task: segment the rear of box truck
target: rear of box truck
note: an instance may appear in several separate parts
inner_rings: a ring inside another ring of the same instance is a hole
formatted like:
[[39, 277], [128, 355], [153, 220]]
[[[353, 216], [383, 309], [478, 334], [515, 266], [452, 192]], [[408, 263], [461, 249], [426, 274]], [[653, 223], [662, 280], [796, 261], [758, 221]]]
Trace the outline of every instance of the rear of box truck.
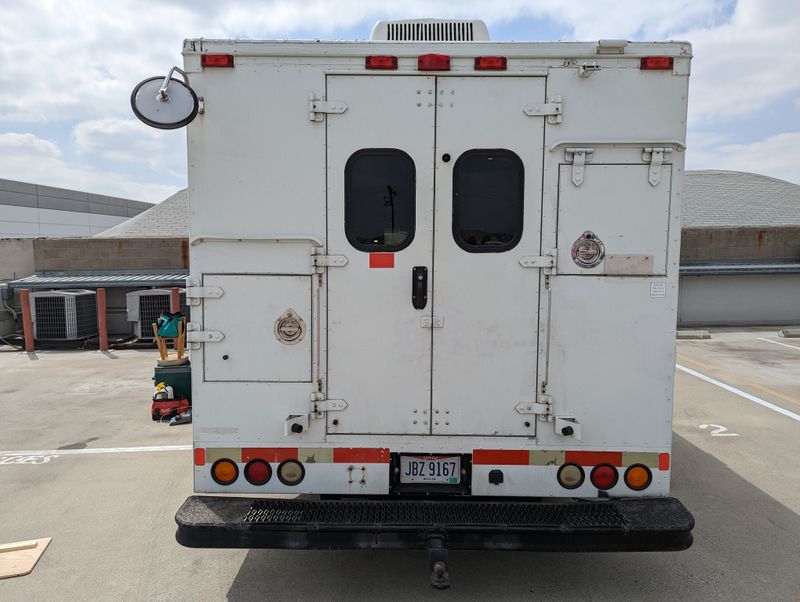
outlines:
[[[185, 72], [202, 108], [188, 127], [191, 219], [190, 333], [193, 385], [196, 492], [250, 494], [251, 498], [194, 496], [178, 511], [178, 541], [189, 546], [315, 548], [428, 547], [432, 564], [445, 562], [447, 549], [674, 550], [690, 547], [693, 518], [669, 492], [681, 191], [690, 51], [687, 43], [492, 43], [475, 22], [383, 23], [371, 42], [243, 42], [198, 40], [185, 42]], [[260, 494], [298, 494], [296, 499], [254, 497]]]

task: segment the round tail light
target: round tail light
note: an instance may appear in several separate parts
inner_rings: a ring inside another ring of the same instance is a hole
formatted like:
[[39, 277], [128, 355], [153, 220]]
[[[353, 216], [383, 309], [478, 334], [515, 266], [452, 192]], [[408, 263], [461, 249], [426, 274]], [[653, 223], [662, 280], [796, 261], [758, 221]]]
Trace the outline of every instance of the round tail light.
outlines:
[[649, 468], [641, 464], [634, 464], [627, 468], [624, 475], [624, 481], [629, 488], [636, 491], [640, 491], [645, 489], [651, 484], [652, 478], [652, 474]]
[[270, 479], [272, 475], [272, 470], [270, 466], [266, 461], [259, 459], [254, 459], [247, 463], [244, 469], [244, 475], [246, 479], [250, 484], [258, 486], [266, 484]]
[[600, 464], [602, 465], [595, 466], [590, 475], [591, 482], [597, 489], [606, 490], [610, 489], [618, 482], [618, 473], [615, 467], [608, 464]]
[[305, 473], [303, 465], [296, 460], [286, 460], [278, 466], [277, 475], [280, 481], [284, 484], [290, 486], [296, 485], [303, 480]]
[[575, 489], [579, 487], [583, 484], [585, 477], [583, 469], [578, 464], [569, 463], [561, 466], [558, 471], [557, 478], [561, 486], [567, 489]]
[[221, 485], [229, 485], [236, 481], [239, 475], [239, 470], [237, 465], [231, 459], [219, 459], [212, 464], [211, 471], [211, 476], [215, 482]]

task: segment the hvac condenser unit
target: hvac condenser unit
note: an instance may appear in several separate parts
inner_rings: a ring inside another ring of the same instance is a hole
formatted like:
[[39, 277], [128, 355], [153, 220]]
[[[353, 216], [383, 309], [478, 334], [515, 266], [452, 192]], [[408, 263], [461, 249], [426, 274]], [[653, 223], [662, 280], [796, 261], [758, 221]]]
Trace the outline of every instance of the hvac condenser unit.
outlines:
[[33, 334], [35, 340], [77, 340], [92, 337], [98, 335], [97, 318], [96, 292], [88, 290], [75, 289], [34, 292], [30, 293], [30, 303], [33, 325]]
[[[161, 313], [170, 310], [170, 289], [145, 289], [131, 292], [126, 295], [127, 315], [127, 320], [133, 323], [133, 335], [140, 339], [153, 339], [152, 324], [156, 322]], [[184, 289], [180, 289], [180, 310], [184, 315], [188, 315]]]

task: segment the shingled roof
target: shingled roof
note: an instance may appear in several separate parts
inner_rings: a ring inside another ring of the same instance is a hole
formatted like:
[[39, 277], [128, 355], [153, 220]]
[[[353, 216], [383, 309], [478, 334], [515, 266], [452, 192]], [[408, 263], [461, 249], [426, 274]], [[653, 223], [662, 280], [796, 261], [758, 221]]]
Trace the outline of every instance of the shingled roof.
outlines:
[[686, 171], [683, 188], [682, 226], [686, 228], [795, 227], [800, 226], [800, 185], [767, 176], [742, 172], [714, 170]]
[[182, 189], [160, 203], [120, 224], [95, 235], [94, 238], [189, 238], [188, 220], [189, 216], [188, 199], [188, 189]]

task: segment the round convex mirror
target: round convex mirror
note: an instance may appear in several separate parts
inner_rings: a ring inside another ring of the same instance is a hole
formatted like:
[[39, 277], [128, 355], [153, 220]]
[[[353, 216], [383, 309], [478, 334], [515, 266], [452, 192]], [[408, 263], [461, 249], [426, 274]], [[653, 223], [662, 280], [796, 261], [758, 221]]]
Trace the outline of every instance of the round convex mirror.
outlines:
[[160, 129], [176, 129], [187, 125], [196, 117], [199, 107], [198, 97], [192, 89], [185, 83], [177, 79], [170, 78], [165, 92], [161, 94], [161, 89], [164, 83], [164, 77], [152, 77], [141, 82], [134, 88], [131, 97], [131, 106], [136, 117], [149, 126]]

